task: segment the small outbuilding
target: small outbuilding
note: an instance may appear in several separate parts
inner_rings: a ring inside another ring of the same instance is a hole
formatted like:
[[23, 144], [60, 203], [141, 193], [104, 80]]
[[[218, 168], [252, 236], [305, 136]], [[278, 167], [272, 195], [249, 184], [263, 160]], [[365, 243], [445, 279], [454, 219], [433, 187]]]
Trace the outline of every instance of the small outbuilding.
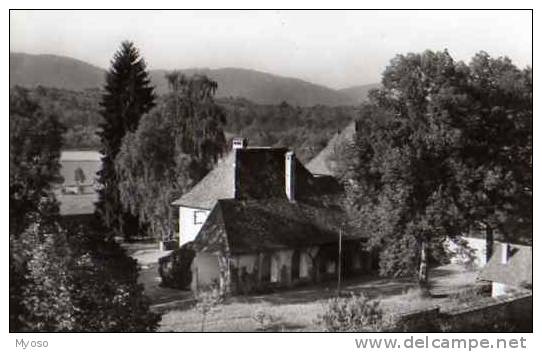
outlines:
[[506, 243], [497, 243], [494, 248], [492, 256], [487, 264], [484, 266], [479, 274], [478, 279], [491, 282], [492, 286], [492, 296], [499, 296], [507, 293], [525, 289], [532, 289], [532, 265], [533, 261], [532, 252], [532, 246], [521, 245]]

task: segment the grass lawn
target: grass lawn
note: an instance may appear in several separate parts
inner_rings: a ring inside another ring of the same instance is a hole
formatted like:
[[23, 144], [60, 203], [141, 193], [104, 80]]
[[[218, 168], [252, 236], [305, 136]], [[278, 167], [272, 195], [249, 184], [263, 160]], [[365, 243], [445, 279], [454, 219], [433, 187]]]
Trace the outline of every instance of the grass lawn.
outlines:
[[[322, 329], [314, 322], [318, 315], [322, 313], [327, 300], [336, 294], [334, 282], [316, 287], [303, 288], [258, 296], [240, 296], [231, 298], [206, 317], [205, 331], [228, 331], [232, 332], [265, 330], [270, 331], [317, 331]], [[439, 294], [438, 298], [421, 296], [414, 281], [403, 279], [388, 279], [366, 277], [344, 283], [344, 291], [362, 292], [371, 298], [379, 298], [384, 310], [395, 313], [424, 308], [450, 300], [446, 295]], [[441, 293], [445, 292], [452, 294], [475, 285], [475, 273], [456, 266], [447, 266], [432, 270], [432, 285]], [[160, 331], [201, 331], [201, 314], [193, 308], [189, 309], [174, 309], [167, 312], [162, 316]], [[255, 320], [255, 313], [262, 310], [269, 316], [274, 317], [274, 322], [263, 327]]]

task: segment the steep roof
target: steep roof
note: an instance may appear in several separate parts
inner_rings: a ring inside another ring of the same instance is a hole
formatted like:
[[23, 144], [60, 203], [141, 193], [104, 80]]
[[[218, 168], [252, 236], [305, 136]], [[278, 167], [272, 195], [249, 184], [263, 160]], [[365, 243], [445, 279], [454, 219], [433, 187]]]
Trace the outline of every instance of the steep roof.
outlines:
[[234, 154], [231, 152], [217, 163], [216, 167], [212, 170], [199, 182], [189, 191], [171, 204], [206, 209], [212, 209], [218, 199], [230, 199], [234, 197], [234, 169], [233, 165], [234, 161]]
[[219, 200], [194, 241], [194, 245], [197, 251], [212, 252], [224, 251], [233, 254], [252, 253], [260, 251], [267, 251], [285, 248], [291, 248], [328, 243], [338, 242], [340, 228], [344, 222], [345, 216], [338, 205], [334, 201], [314, 203], [300, 202], [293, 203], [281, 198], [277, 199], [255, 200]]
[[520, 245], [510, 245], [510, 249], [509, 258], [506, 264], [501, 264], [502, 245], [495, 245], [494, 252], [490, 260], [482, 270], [477, 278], [481, 279], [501, 283], [513, 286], [520, 286], [526, 284], [532, 285], [532, 247]]
[[333, 165], [333, 161], [331, 160], [335, 154], [344, 143], [352, 141], [356, 130], [356, 126], [355, 122], [351, 122], [348, 126], [343, 129], [340, 133], [335, 134], [322, 151], [308, 163], [307, 162], [306, 167], [312, 174], [319, 175], [325, 175], [334, 176]]
[[[189, 207], [208, 209], [212, 209], [219, 199], [235, 199], [234, 188], [238, 189], [237, 199], [245, 200], [254, 199], [285, 198], [285, 156], [289, 149], [284, 148], [256, 148], [250, 147], [232, 151], [210, 172], [195, 186], [172, 204]], [[310, 172], [306, 170], [302, 163], [295, 159], [295, 180], [296, 198], [300, 199], [324, 192], [335, 192], [340, 188], [329, 180], [314, 178]], [[235, 163], [237, 163], [237, 181], [235, 175]]]

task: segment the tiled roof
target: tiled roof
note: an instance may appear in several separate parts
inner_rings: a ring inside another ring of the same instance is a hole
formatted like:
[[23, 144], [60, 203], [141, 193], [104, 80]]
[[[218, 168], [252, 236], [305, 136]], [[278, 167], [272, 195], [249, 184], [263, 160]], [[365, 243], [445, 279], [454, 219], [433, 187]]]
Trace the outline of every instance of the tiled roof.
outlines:
[[194, 244], [197, 251], [214, 252], [223, 251], [233, 254], [250, 253], [274, 250], [282, 248], [293, 248], [334, 242], [338, 241], [340, 229], [345, 219], [344, 214], [339, 206], [332, 201], [326, 204], [322, 202], [312, 204], [305, 202], [292, 203], [285, 199], [246, 200], [219, 200], [206, 221], [195, 240]]
[[478, 277], [479, 279], [501, 283], [513, 286], [520, 286], [525, 284], [532, 285], [532, 247], [520, 245], [510, 245], [510, 249], [508, 262], [505, 264], [501, 264], [501, 258], [503, 247], [501, 244], [496, 244], [494, 248], [493, 254], [490, 260], [482, 270]]
[[327, 175], [334, 176], [335, 174], [333, 170], [333, 163], [332, 159], [336, 152], [345, 142], [349, 142], [353, 140], [356, 128], [355, 122], [351, 122], [348, 126], [343, 129], [340, 133], [335, 134], [333, 138], [328, 143], [326, 147], [315, 157], [308, 163], [307, 162], [306, 167], [312, 174], [319, 175]]

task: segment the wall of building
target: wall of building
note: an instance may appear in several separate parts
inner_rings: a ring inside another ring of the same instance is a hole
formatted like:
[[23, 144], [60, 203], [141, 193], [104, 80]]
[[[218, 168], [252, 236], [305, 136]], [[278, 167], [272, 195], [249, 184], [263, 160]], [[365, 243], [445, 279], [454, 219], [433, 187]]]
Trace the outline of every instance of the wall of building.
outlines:
[[194, 240], [204, 223], [211, 211], [202, 209], [185, 207], [181, 206], [179, 209], [179, 245], [181, 246], [186, 243]]
[[[277, 250], [272, 252], [235, 255], [228, 258], [198, 252], [192, 264], [193, 282], [193, 289], [215, 282], [221, 284], [221, 289], [235, 294], [262, 291], [272, 288], [289, 287], [305, 283], [317, 282], [337, 277], [337, 256], [322, 255], [322, 249], [317, 246], [305, 247], [307, 248]], [[366, 252], [356, 251], [344, 251], [343, 258], [349, 255], [350, 259], [343, 264], [343, 276], [362, 274], [371, 271], [371, 262], [366, 259], [370, 257]], [[299, 252], [298, 262], [294, 258], [295, 251]], [[225, 274], [225, 268], [229, 268], [229, 280]], [[227, 260], [221, 267], [219, 259]], [[293, 268], [294, 263], [298, 264], [298, 268]]]
[[276, 283], [281, 283], [285, 285], [289, 285], [291, 281], [292, 261], [293, 250], [281, 250], [273, 253], [271, 260], [271, 282]]
[[[321, 248], [317, 246], [305, 247], [307, 248], [278, 250], [273, 252], [237, 255], [232, 257], [230, 263], [233, 293], [244, 293], [257, 290], [264, 290], [268, 287], [289, 287], [305, 283], [317, 282], [337, 276], [337, 266], [336, 257], [320, 256]], [[366, 252], [344, 252], [342, 256], [352, 256], [348, 263], [349, 269], [343, 263], [343, 275], [350, 273], [362, 274], [371, 271], [371, 262], [366, 259], [370, 257]], [[299, 261], [294, 260], [294, 255], [297, 250], [299, 254]], [[269, 272], [269, 278], [265, 280], [263, 272]], [[269, 257], [268, 267], [264, 268], [266, 262], [265, 257]], [[300, 266], [293, 268], [294, 262]], [[316, 271], [313, 265], [317, 265]], [[299, 275], [294, 277], [291, 275]]]
[[307, 248], [300, 252], [300, 270], [299, 274], [301, 279], [309, 280], [312, 279], [313, 271], [313, 265], [314, 267], [313, 259], [317, 254], [319, 247], [310, 247], [312, 248]]
[[220, 275], [218, 259], [217, 255], [201, 252], [196, 253], [191, 266], [192, 274], [192, 280], [191, 287], [193, 291], [197, 291], [203, 289], [220, 282]]

